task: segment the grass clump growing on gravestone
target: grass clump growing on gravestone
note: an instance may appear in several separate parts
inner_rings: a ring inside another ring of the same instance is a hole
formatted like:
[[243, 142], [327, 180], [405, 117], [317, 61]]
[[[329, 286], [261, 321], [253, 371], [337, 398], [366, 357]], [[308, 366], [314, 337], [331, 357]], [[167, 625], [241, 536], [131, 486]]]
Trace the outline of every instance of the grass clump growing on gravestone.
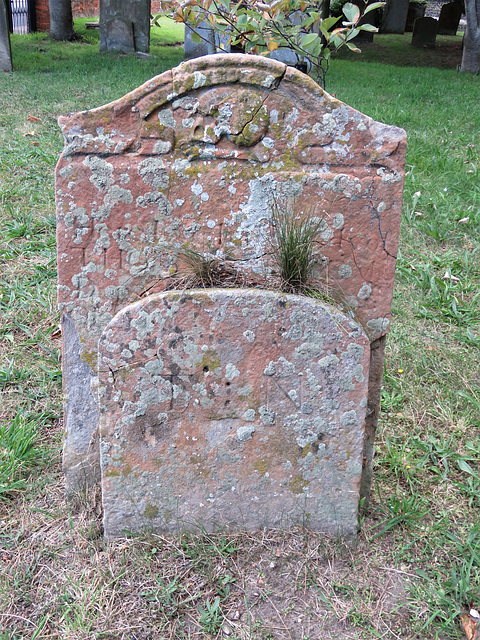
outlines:
[[219, 258], [207, 256], [189, 247], [183, 247], [178, 253], [179, 267], [178, 272], [174, 280], [175, 289], [180, 286], [188, 289], [197, 288], [230, 287], [240, 286], [241, 279], [240, 275], [233, 265], [231, 261], [225, 258]]
[[311, 210], [297, 214], [294, 207], [280, 208], [278, 203], [274, 201], [272, 218], [275, 246], [275, 256], [278, 265], [282, 288], [289, 293], [302, 293], [312, 285], [311, 280], [313, 269], [319, 258], [319, 253], [316, 249], [317, 237], [322, 226], [322, 218], [314, 217]]

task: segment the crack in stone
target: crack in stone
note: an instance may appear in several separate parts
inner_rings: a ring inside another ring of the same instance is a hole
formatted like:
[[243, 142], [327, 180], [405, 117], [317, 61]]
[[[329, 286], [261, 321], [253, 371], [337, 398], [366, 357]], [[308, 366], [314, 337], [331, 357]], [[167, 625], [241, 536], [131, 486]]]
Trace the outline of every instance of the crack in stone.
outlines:
[[381, 227], [381, 217], [372, 200], [370, 197], [370, 203], [372, 218], [372, 220], [376, 220], [378, 224], [378, 229], [382, 243], [382, 247], [386, 254], [390, 257], [396, 260], [397, 256], [390, 253], [386, 248], [386, 239], [383, 234]]

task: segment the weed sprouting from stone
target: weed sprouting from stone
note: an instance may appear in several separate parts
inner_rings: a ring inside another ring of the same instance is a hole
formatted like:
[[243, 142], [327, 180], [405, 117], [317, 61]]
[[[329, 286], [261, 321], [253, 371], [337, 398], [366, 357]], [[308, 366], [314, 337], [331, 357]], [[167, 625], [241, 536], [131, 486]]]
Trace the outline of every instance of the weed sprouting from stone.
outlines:
[[313, 270], [321, 256], [317, 247], [318, 243], [317, 239], [323, 223], [323, 219], [314, 215], [312, 209], [296, 214], [294, 206], [289, 206], [284, 209], [280, 207], [274, 198], [272, 217], [275, 255], [280, 273], [282, 289], [289, 293], [304, 293], [309, 289], [315, 288], [312, 280]]

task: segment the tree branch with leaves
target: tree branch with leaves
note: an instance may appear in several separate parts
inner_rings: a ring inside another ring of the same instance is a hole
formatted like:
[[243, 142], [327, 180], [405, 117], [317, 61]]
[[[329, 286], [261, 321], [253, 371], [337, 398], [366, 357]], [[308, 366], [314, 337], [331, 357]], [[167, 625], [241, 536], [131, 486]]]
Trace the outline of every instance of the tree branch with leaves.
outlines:
[[367, 6], [363, 12], [355, 4], [347, 3], [342, 7], [343, 17], [324, 17], [322, 2], [311, 0], [274, 0], [267, 2], [260, 0], [240, 0], [234, 3], [227, 0], [162, 0], [162, 10], [175, 20], [186, 24], [192, 31], [192, 41], [201, 42], [204, 38], [198, 30], [207, 23], [225, 44], [220, 49], [235, 45], [243, 47], [246, 53], [269, 55], [275, 50], [285, 48], [295, 53], [300, 63], [304, 62], [316, 81], [324, 88], [332, 53], [345, 46], [356, 52], [361, 52], [352, 41], [361, 30], [374, 32], [378, 29], [369, 23], [359, 24], [364, 15], [383, 6], [384, 2], [376, 2]]

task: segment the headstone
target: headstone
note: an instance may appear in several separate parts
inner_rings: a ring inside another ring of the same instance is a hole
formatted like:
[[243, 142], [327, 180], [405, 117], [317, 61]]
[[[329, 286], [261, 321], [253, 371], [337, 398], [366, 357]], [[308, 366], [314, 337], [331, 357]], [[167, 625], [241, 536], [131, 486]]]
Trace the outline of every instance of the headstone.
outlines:
[[387, 0], [381, 31], [383, 33], [404, 33], [407, 17], [409, 0]]
[[216, 35], [212, 27], [206, 22], [202, 22], [195, 30], [202, 38], [201, 42], [195, 42], [192, 38], [193, 31], [189, 26], [185, 25], [184, 50], [184, 55], [185, 59], [190, 59], [212, 54], [216, 53]]
[[116, 17], [107, 21], [105, 26], [106, 34], [106, 51], [132, 52], [135, 51], [134, 26], [132, 22]]
[[0, 70], [5, 71], [13, 71], [9, 31], [8, 24], [6, 1], [4, 0], [0, 0]]
[[435, 46], [438, 25], [438, 21], [434, 18], [428, 17], [424, 17], [416, 20], [414, 27], [411, 44], [416, 47], [421, 48], [434, 48]]
[[[293, 216], [306, 211], [321, 221], [316, 245], [321, 253], [313, 277], [326, 283], [344, 311], [338, 326], [360, 323], [371, 342], [367, 416], [363, 419], [362, 406], [352, 400], [365, 441], [361, 492], [368, 493], [374, 435], [378, 413], [385, 338], [389, 325], [403, 186], [406, 139], [404, 130], [375, 122], [326, 93], [308, 77], [278, 61], [247, 55], [221, 54], [194, 59], [153, 79], [120, 100], [97, 109], [58, 119], [67, 143], [56, 170], [58, 270], [64, 346], [63, 366], [66, 401], [66, 436], [63, 459], [69, 493], [99, 478], [97, 369], [100, 365], [101, 394], [114, 394], [104, 368], [97, 357], [100, 336], [102, 357], [117, 351], [116, 342], [107, 337], [111, 328], [122, 345], [127, 339], [122, 318], [131, 317], [131, 326], [145, 326], [119, 353], [124, 359], [128, 351], [149, 354], [148, 340], [165, 341], [161, 323], [151, 324], [145, 311], [148, 297], [180, 286], [183, 250], [195, 250], [207, 259], [228, 260], [235, 268], [240, 282], [267, 289], [273, 287], [278, 267], [274, 249], [273, 210], [278, 207], [293, 211]], [[220, 354], [222, 336], [207, 331], [209, 309], [216, 315], [216, 302], [198, 304], [198, 327], [205, 327], [202, 346], [212, 344]], [[238, 331], [224, 340], [232, 354], [247, 347], [245, 331], [259, 336], [260, 330], [237, 324]], [[108, 417], [114, 406], [102, 396], [102, 429], [106, 435], [116, 429], [116, 419]], [[266, 319], [261, 353], [272, 353], [281, 334], [273, 336]], [[186, 375], [178, 392], [183, 394], [199, 371], [167, 370], [173, 375]], [[264, 370], [244, 370], [234, 360], [221, 363], [231, 365], [262, 385]], [[184, 325], [185, 348], [196, 352], [200, 337]], [[173, 294], [154, 298], [158, 317], [169, 317], [165, 307]], [[346, 350], [334, 343], [311, 357], [321, 359]], [[263, 290], [255, 294], [265, 307], [272, 294]], [[290, 313], [301, 303], [283, 296]], [[340, 406], [345, 406], [343, 395], [351, 392], [346, 384], [337, 397]], [[234, 307], [225, 301], [225, 314], [234, 316]], [[168, 353], [160, 358], [171, 367], [173, 354]], [[312, 326], [321, 322], [311, 310]], [[244, 318], [257, 322], [247, 309]], [[108, 459], [103, 458], [105, 484]], [[358, 500], [357, 480], [351, 482]], [[326, 531], [335, 526], [325, 520]], [[285, 428], [281, 418], [275, 428]], [[313, 372], [314, 362], [304, 365]], [[293, 322], [287, 313], [283, 323]]]
[[426, 9], [426, 4], [419, 2], [409, 2], [408, 9], [407, 19], [405, 28], [405, 32], [413, 32], [414, 26], [415, 21], [420, 18], [424, 17]]
[[218, 526], [250, 530], [265, 527], [288, 527], [299, 522], [334, 535], [353, 536], [356, 531], [359, 487], [362, 467], [363, 429], [368, 391], [369, 341], [361, 326], [336, 310], [308, 298], [263, 291], [211, 289], [156, 294], [122, 309], [105, 329], [99, 343], [99, 392], [104, 530], [108, 538], [147, 528], [163, 531], [177, 531], [201, 525], [211, 531]]
[[462, 3], [454, 1], [443, 5], [441, 9], [438, 24], [438, 35], [450, 35], [455, 36], [457, 32], [462, 14]]
[[127, 3], [120, 0], [100, 0], [100, 26], [99, 30], [100, 36], [100, 51], [113, 51], [149, 53], [150, 31], [150, 0], [131, 0]]

